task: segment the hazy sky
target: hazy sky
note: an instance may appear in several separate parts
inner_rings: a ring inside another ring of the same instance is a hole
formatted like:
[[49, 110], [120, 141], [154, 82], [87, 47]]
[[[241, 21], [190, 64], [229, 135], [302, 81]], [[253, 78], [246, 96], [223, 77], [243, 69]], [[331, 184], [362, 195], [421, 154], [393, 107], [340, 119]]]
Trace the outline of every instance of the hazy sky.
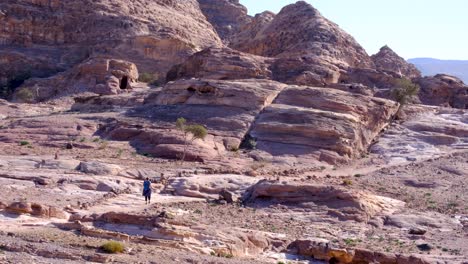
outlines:
[[[468, 60], [468, 0], [463, 0], [329, 0], [307, 0], [326, 17], [336, 23], [350, 34], [366, 49], [369, 54], [375, 54], [385, 43], [404, 58], [429, 57], [444, 59], [461, 59]], [[285, 5], [296, 2], [292, 0], [239, 0], [243, 5], [247, 6], [251, 15], [267, 10], [277, 13]]]

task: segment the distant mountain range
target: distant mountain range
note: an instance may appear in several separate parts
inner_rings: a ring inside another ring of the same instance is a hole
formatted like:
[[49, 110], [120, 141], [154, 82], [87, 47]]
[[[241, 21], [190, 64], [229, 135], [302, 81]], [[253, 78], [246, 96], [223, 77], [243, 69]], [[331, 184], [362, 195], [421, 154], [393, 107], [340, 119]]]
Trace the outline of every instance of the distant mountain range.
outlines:
[[463, 80], [467, 85], [468, 81], [468, 60], [442, 60], [430, 58], [414, 58], [407, 61], [413, 64], [421, 71], [423, 75], [434, 75], [439, 73], [443, 73], [452, 75], [458, 77]]

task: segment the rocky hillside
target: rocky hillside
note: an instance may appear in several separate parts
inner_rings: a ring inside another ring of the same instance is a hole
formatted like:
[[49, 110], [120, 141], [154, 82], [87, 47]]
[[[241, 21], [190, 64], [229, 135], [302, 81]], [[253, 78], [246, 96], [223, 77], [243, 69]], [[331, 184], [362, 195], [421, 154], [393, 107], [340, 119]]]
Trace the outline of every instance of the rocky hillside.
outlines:
[[[2, 0], [0, 4], [0, 98], [0, 147], [0, 263], [210, 263], [223, 264], [314, 263], [359, 264], [381, 263], [422, 264], [443, 263], [466, 264], [468, 253], [468, 194], [466, 190], [468, 165], [468, 88], [461, 80], [444, 74], [422, 77], [419, 71], [387, 46], [371, 57], [351, 36], [305, 1], [286, 6], [277, 14], [266, 11], [252, 18], [238, 0], [69, 0]], [[419, 93], [397, 103], [394, 95], [419, 84]], [[152, 182], [152, 201], [144, 203], [141, 188], [144, 178]]]
[[96, 55], [104, 55], [117, 59], [125, 59], [134, 62], [141, 71], [153, 74], [155, 79], [165, 76], [166, 72], [174, 63], [181, 62], [188, 56], [207, 47], [221, 45], [221, 41], [211, 24], [206, 19], [195, 0], [179, 1], [158, 0], [154, 1], [111, 1], [107, 0], [91, 1], [56, 1], [9, 0], [0, 2], [0, 22], [2, 26], [0, 30], [0, 39], [2, 59], [0, 66], [1, 73], [0, 78], [3, 83], [20, 78], [51, 76]]

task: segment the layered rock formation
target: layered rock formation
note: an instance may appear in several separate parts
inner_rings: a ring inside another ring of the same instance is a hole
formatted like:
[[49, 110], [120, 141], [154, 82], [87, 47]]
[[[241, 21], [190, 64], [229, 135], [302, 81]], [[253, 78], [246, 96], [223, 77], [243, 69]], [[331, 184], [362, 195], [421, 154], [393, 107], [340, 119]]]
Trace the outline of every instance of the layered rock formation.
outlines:
[[280, 13], [258, 30], [251, 30], [246, 34], [237, 36], [230, 47], [246, 52], [263, 56], [280, 58], [281, 63], [276, 67], [280, 72], [293, 65], [292, 69], [285, 72], [284, 80], [293, 79], [301, 84], [336, 83], [340, 74], [340, 70], [350, 68], [366, 68], [373, 67], [373, 63], [363, 48], [348, 34], [342, 30], [335, 24], [325, 18], [315, 9], [303, 0], [282, 9]]
[[95, 93], [101, 95], [108, 95], [117, 94], [132, 89], [132, 85], [136, 83], [139, 75], [135, 64], [125, 61], [110, 59], [94, 58], [86, 61], [63, 73], [58, 74], [52, 77], [43, 79], [33, 79], [29, 80], [19, 89], [15, 92], [15, 99], [19, 101], [43, 101], [63, 96], [67, 96], [87, 92]]
[[270, 69], [271, 63], [273, 59], [257, 56], [226, 48], [209, 48], [191, 56], [182, 64], [174, 66], [167, 74], [167, 81], [171, 81], [183, 78], [204, 78], [218, 80], [224, 80], [247, 79], [253, 78], [264, 79], [273, 79], [272, 73]]
[[[17, 1], [9, 0], [0, 2], [0, 24], [5, 25], [0, 28], [0, 43], [3, 55], [23, 62], [34, 61], [23, 67], [15, 67], [1, 73], [0, 78], [9, 79], [26, 72], [32, 76], [49, 76], [54, 73], [65, 69], [95, 54], [107, 54], [113, 58], [129, 60], [137, 64], [142, 71], [154, 74], [155, 78], [164, 78], [166, 72], [174, 63], [181, 62], [188, 56], [206, 47], [220, 45], [221, 41], [211, 25], [203, 15], [196, 0], [180, 1], [174, 0], [140, 1], [111, 1], [107, 0], [91, 1], [39, 1], [25, 0]], [[0, 62], [0, 68], [9, 68], [10, 60]]]
[[311, 156], [318, 160], [334, 163], [357, 157], [366, 150], [373, 140], [388, 123], [397, 110], [397, 104], [391, 101], [330, 89], [294, 86], [289, 86], [280, 93], [276, 100], [259, 115], [250, 134], [257, 139], [257, 148], [273, 155], [300, 155]]
[[421, 77], [421, 73], [414, 65], [407, 62], [387, 46], [383, 46], [377, 54], [371, 56], [372, 60], [375, 65], [377, 70], [393, 72], [398, 73], [402, 77], [410, 79]]
[[[104, 132], [107, 137], [117, 140], [130, 140], [135, 147], [141, 151], [158, 157], [177, 158], [182, 151], [184, 142], [181, 133], [174, 131], [174, 125], [177, 118], [183, 117], [190, 122], [202, 124], [208, 129], [210, 135], [203, 141], [195, 141], [188, 151], [187, 159], [200, 161], [214, 158], [220, 155], [226, 150], [237, 149], [250, 128], [256, 117], [265, 106], [269, 105], [286, 85], [271, 81], [263, 80], [239, 80], [235, 81], [199, 80], [192, 79], [168, 83], [163, 90], [147, 97], [145, 101], [145, 105], [130, 112], [128, 116], [142, 118], [144, 120], [136, 125], [128, 122], [117, 122], [113, 124]], [[146, 127], [141, 125], [146, 122], [150, 123]], [[154, 122], [160, 125], [154, 127]]]
[[421, 89], [419, 97], [424, 104], [444, 106], [464, 109], [468, 109], [468, 86], [464, 84], [461, 80], [455, 77], [443, 74], [439, 74], [431, 77], [425, 77], [416, 79], [416, 82], [420, 85]]
[[[243, 201], [247, 203], [252, 202], [258, 199], [269, 199], [276, 203], [293, 203], [299, 205], [313, 202], [316, 206], [327, 205], [328, 214], [339, 217], [343, 220], [348, 220], [352, 219], [361, 222], [365, 222], [379, 214], [382, 215], [392, 213], [404, 206], [404, 202], [399, 201], [377, 196], [363, 192], [352, 192], [342, 188], [330, 186], [289, 183], [284, 182], [282, 183], [275, 182], [261, 181], [248, 189], [243, 197]], [[343, 211], [347, 213], [339, 213]]]

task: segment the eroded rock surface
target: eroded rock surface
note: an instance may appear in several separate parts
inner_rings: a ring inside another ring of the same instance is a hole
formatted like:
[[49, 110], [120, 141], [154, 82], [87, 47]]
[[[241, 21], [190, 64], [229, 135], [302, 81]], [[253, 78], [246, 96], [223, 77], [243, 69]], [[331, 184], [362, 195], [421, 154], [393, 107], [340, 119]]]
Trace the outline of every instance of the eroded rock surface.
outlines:
[[397, 108], [396, 103], [390, 101], [329, 89], [291, 86], [281, 92], [277, 99], [260, 114], [250, 134], [257, 139], [258, 144], [257, 148], [273, 155], [309, 155], [319, 160], [332, 163], [359, 156], [370, 145], [372, 141], [388, 123]]
[[455, 77], [442, 74], [431, 77], [425, 77], [417, 79], [417, 83], [421, 86], [420, 97], [422, 102], [426, 104], [458, 108], [464, 109], [468, 109], [468, 87], [459, 79]]
[[[221, 45], [221, 41], [214, 29], [202, 13], [196, 0], [180, 1], [134, 1], [130, 2], [101, 0], [93, 2], [73, 1], [62, 2], [58, 1], [3, 1], [0, 5], [1, 12], [0, 21], [4, 27], [0, 30], [2, 54], [12, 59], [1, 62], [1, 67], [10, 69], [3, 72], [1, 78], [9, 79], [26, 74], [35, 77], [49, 76], [72, 66], [96, 54], [107, 54], [116, 59], [130, 60], [138, 65], [141, 71], [154, 74], [155, 78], [164, 78], [166, 71], [172, 66], [197, 51], [207, 47]], [[18, 67], [8, 68], [16, 63]], [[15, 62], [25, 62], [19, 65]]]
[[407, 62], [387, 46], [383, 46], [377, 54], [371, 56], [372, 60], [375, 65], [377, 70], [393, 72], [400, 74], [400, 76], [410, 79], [421, 77], [420, 71], [413, 65]]

